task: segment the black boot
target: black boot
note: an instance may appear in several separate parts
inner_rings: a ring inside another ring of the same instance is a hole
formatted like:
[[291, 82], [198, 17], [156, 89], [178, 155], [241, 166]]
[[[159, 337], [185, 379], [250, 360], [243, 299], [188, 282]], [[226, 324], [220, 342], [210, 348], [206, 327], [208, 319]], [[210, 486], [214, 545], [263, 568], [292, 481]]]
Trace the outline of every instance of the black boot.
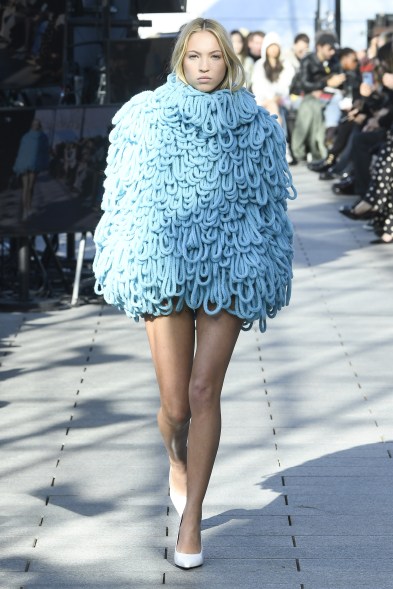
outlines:
[[327, 157], [325, 159], [314, 162], [311, 162], [308, 166], [309, 169], [316, 172], [323, 172], [327, 171], [334, 163], [336, 158], [335, 154], [329, 153]]
[[336, 182], [332, 185], [332, 189], [335, 194], [349, 195], [353, 195], [355, 192], [355, 188], [354, 177], [349, 174], [345, 174], [340, 181]]
[[322, 180], [334, 180], [340, 178], [340, 174], [339, 174], [334, 171], [334, 167], [331, 167], [326, 170], [327, 171], [322, 171], [319, 175], [319, 179]]

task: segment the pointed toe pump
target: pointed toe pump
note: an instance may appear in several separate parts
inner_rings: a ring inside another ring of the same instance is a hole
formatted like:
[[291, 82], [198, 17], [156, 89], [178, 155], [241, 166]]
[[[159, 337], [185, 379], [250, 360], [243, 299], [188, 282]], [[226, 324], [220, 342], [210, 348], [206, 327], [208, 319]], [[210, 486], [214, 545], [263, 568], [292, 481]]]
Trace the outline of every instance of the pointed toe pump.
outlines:
[[204, 561], [203, 549], [201, 549], [201, 552], [196, 554], [190, 554], [178, 552], [175, 547], [174, 559], [175, 565], [180, 568], [184, 569], [188, 569], [195, 568], [202, 566]]
[[177, 546], [180, 532], [180, 528], [182, 524], [182, 520], [181, 519], [174, 555], [174, 562], [177, 567], [184, 569], [190, 569], [199, 567], [203, 565], [204, 560], [203, 548], [201, 544], [201, 551], [198, 553], [190, 554], [186, 553], [182, 553], [177, 550]]

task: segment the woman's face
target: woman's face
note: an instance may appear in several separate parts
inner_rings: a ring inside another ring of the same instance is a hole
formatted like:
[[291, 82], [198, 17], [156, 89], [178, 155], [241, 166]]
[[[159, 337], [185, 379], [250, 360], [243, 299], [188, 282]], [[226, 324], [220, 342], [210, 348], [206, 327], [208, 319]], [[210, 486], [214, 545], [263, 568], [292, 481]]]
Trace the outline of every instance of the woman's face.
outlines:
[[237, 33], [235, 33], [231, 35], [232, 44], [236, 55], [240, 55], [242, 53], [244, 45], [242, 37]]
[[272, 59], [276, 59], [279, 57], [280, 53], [280, 49], [279, 45], [275, 44], [272, 44], [268, 46], [266, 52], [267, 57], [274, 58]]
[[214, 34], [208, 31], [199, 31], [190, 36], [183, 61], [183, 70], [187, 83], [196, 89], [205, 92], [211, 92], [219, 86], [225, 77], [227, 69], [221, 48]]

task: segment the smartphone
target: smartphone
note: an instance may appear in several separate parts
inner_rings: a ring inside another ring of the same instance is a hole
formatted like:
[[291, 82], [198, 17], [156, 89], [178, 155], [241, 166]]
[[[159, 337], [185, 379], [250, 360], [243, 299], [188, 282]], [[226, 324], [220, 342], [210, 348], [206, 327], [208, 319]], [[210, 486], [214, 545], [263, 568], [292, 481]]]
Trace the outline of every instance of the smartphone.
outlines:
[[374, 84], [374, 76], [373, 72], [363, 72], [362, 75], [362, 81], [370, 86], [373, 86]]

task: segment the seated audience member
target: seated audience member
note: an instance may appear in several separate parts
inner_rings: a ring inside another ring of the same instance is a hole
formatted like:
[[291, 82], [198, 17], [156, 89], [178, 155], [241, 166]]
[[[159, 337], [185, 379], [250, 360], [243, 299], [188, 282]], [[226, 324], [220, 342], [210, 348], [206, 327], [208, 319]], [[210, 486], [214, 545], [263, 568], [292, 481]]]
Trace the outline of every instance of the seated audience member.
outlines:
[[326, 129], [325, 138], [325, 143], [327, 147], [331, 147], [334, 141], [338, 126], [342, 116], [342, 111], [349, 111], [355, 98], [355, 101], [360, 95], [359, 88], [361, 82], [356, 52], [350, 48], [345, 48], [338, 51], [338, 71], [346, 76], [342, 85], [332, 90], [332, 96], [326, 105], [324, 113], [324, 117]]
[[283, 60], [286, 64], [287, 61], [293, 68], [295, 72], [299, 71], [301, 61], [309, 51], [310, 39], [308, 35], [304, 33], [300, 33], [295, 36], [292, 47], [286, 50], [283, 54]]
[[249, 90], [251, 87], [251, 83], [254, 61], [247, 53], [247, 47], [246, 40], [242, 33], [238, 30], [232, 30], [230, 34], [231, 36], [232, 44], [235, 52], [242, 64], [245, 72], [246, 78], [246, 86]]
[[254, 31], [249, 33], [247, 37], [247, 41], [248, 55], [252, 58], [254, 62], [260, 59], [263, 40], [265, 36], [265, 33], [261, 31]]
[[[350, 48], [344, 48], [339, 51], [339, 67], [341, 72], [345, 74], [345, 80], [326, 107], [324, 116], [326, 125], [325, 144], [328, 150], [327, 157], [320, 161], [310, 163], [308, 167], [313, 171], [324, 172], [328, 170], [334, 163], [339, 155], [347, 144], [353, 128], [356, 123], [351, 115], [354, 107], [358, 106], [362, 94], [361, 83], [361, 79], [356, 52]], [[331, 175], [322, 175], [320, 179], [329, 179]], [[363, 88], [364, 96], [369, 95], [369, 91]]]
[[326, 157], [327, 153], [325, 142], [325, 127], [323, 110], [327, 100], [323, 89], [336, 89], [345, 82], [345, 74], [334, 72], [331, 65], [331, 61], [336, 52], [337, 44], [335, 37], [329, 33], [322, 33], [316, 43], [316, 50], [306, 55], [301, 62], [300, 71], [300, 83], [304, 96], [297, 114], [291, 141], [293, 155], [296, 160], [305, 160], [308, 148], [313, 160], [320, 160]]
[[292, 47], [283, 53], [283, 65], [292, 67], [295, 73], [291, 82], [290, 93], [294, 95], [297, 99], [302, 93], [302, 89], [299, 82], [300, 74], [300, 67], [301, 61], [309, 51], [310, 40], [308, 35], [304, 33], [300, 33], [295, 36]]
[[349, 218], [357, 220], [371, 219], [371, 225], [378, 238], [370, 242], [374, 244], [393, 244], [393, 125], [387, 134], [387, 140], [385, 145], [381, 150], [371, 172], [371, 180], [366, 193], [361, 200], [351, 207], [341, 207], [340, 212]]
[[[351, 147], [350, 158], [352, 169], [353, 192], [363, 198], [367, 192], [371, 179], [370, 171], [373, 155], [375, 155], [386, 140], [386, 135], [392, 123], [393, 115], [393, 46], [390, 41], [378, 50], [375, 72], [376, 80], [375, 89], [365, 101], [361, 113], [365, 120], [361, 131], [357, 136]], [[348, 194], [348, 179], [333, 184], [333, 191], [337, 194]]]
[[53, 13], [49, 13], [47, 25], [43, 33], [40, 45], [39, 54], [35, 61], [35, 67], [34, 72], [38, 73], [39, 72], [44, 71], [48, 73], [52, 76], [58, 75], [61, 70], [62, 64], [62, 56], [64, 39], [65, 17], [63, 13], [57, 16]]
[[265, 107], [271, 114], [277, 114], [281, 123], [285, 127], [285, 109], [289, 103], [289, 89], [294, 73], [294, 69], [290, 64], [284, 65], [281, 56], [281, 43], [277, 33], [271, 32], [265, 36], [262, 46], [261, 57], [254, 65], [252, 80], [252, 91], [254, 94], [258, 105]]

